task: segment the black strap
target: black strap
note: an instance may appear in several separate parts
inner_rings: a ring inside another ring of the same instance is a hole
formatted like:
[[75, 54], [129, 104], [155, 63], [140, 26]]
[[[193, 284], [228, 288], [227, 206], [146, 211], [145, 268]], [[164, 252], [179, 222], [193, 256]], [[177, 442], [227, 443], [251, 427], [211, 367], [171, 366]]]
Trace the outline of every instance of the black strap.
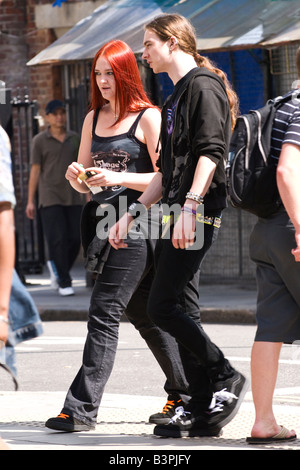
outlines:
[[96, 127], [99, 114], [100, 110], [100, 108], [96, 109], [94, 113], [93, 124], [92, 131], [92, 135], [95, 136], [95, 131]]
[[[141, 118], [144, 113], [148, 108], [144, 108], [139, 114], [127, 133], [128, 136], [134, 136], [139, 122]], [[99, 108], [95, 111], [93, 119], [93, 125], [92, 130], [93, 136], [95, 135], [95, 131], [99, 114], [100, 110], [100, 108]]]
[[15, 390], [16, 391], [18, 391], [19, 387], [18, 382], [15, 376], [10, 369], [6, 364], [0, 362], [0, 367], [1, 367], [10, 374], [11, 377], [14, 384]]
[[[300, 90], [298, 91], [294, 90], [294, 91], [283, 97], [278, 97], [272, 100], [270, 100], [271, 104], [273, 101], [274, 106], [277, 108], [278, 108], [282, 105], [294, 99], [300, 99]], [[300, 100], [299, 103], [300, 105]]]
[[134, 136], [139, 122], [141, 118], [144, 113], [148, 108], [144, 108], [139, 114], [134, 122], [130, 128], [128, 132], [128, 136]]

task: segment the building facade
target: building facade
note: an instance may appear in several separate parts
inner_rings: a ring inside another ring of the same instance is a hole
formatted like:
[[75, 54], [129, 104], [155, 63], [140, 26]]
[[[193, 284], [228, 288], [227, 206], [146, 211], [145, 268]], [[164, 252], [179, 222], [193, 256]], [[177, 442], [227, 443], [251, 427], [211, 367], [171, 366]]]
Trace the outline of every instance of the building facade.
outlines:
[[[0, 0], [0, 117], [10, 135], [13, 145], [13, 160], [15, 184], [18, 204], [16, 214], [19, 241], [18, 244], [19, 258], [29, 271], [33, 259], [40, 265], [43, 261], [43, 245], [39, 229], [24, 218], [24, 208], [27, 198], [27, 186], [30, 167], [30, 142], [33, 135], [43, 127], [43, 111], [47, 102], [52, 99], [65, 99], [68, 104], [68, 119], [69, 127], [79, 132], [88, 107], [89, 93], [89, 79], [91, 60], [77, 60], [67, 63], [57, 63], [27, 67], [27, 62], [63, 35], [79, 21], [87, 16], [104, 3], [104, 0], [69, 0], [60, 7], [53, 7], [49, 0]], [[226, 72], [239, 97], [241, 113], [261, 107], [267, 99], [287, 92], [297, 78], [295, 63], [295, 53], [300, 44], [300, 34], [299, 41], [293, 41], [271, 47], [256, 47], [241, 49], [234, 47], [224, 50], [207, 51], [203, 53], [209, 57]], [[224, 213], [222, 229], [213, 249], [209, 253], [203, 264], [202, 275], [204, 280], [218, 279], [220, 281], [254, 279], [254, 267], [249, 259], [248, 248], [249, 235], [255, 222], [255, 217], [229, 207]], [[136, 56], [145, 86], [151, 97], [160, 106], [166, 97], [172, 90], [172, 84], [166, 75], [154, 76], [141, 60], [140, 53]]]

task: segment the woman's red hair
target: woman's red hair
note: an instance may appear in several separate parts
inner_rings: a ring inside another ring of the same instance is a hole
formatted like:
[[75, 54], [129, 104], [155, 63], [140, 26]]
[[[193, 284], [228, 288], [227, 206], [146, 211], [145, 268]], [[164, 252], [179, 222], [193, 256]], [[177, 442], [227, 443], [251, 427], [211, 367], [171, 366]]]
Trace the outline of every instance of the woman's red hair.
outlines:
[[90, 80], [91, 86], [91, 99], [90, 110], [95, 110], [104, 106], [107, 102], [103, 97], [97, 85], [95, 71], [97, 61], [100, 56], [104, 56], [111, 65], [116, 83], [116, 101], [119, 105], [119, 117], [115, 124], [121, 121], [128, 112], [138, 112], [145, 108], [155, 107], [149, 100], [144, 90], [137, 64], [136, 59], [130, 47], [125, 42], [118, 40], [113, 40], [103, 45], [96, 54], [93, 61]]

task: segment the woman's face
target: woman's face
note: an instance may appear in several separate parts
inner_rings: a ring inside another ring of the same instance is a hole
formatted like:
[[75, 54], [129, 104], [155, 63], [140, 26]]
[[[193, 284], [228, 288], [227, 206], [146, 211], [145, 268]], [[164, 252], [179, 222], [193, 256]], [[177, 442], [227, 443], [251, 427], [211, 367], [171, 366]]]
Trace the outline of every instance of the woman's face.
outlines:
[[147, 29], [144, 36], [144, 46], [143, 57], [147, 62], [152, 69], [154, 73], [168, 72], [168, 67], [171, 62], [171, 57], [169, 45], [169, 41], [163, 42], [157, 35], [153, 30]]
[[116, 84], [114, 75], [113, 70], [110, 63], [104, 56], [100, 56], [97, 61], [94, 72], [96, 77], [96, 82], [100, 91], [102, 95], [105, 100], [110, 101], [115, 98], [116, 90]]

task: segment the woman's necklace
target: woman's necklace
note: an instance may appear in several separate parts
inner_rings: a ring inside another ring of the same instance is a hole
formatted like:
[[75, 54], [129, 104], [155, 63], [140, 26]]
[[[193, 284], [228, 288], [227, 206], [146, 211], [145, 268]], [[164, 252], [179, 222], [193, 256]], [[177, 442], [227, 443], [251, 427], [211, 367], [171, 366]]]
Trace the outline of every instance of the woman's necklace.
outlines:
[[119, 118], [119, 113], [116, 113], [110, 105], [110, 110], [113, 116], [114, 122], [115, 124]]

